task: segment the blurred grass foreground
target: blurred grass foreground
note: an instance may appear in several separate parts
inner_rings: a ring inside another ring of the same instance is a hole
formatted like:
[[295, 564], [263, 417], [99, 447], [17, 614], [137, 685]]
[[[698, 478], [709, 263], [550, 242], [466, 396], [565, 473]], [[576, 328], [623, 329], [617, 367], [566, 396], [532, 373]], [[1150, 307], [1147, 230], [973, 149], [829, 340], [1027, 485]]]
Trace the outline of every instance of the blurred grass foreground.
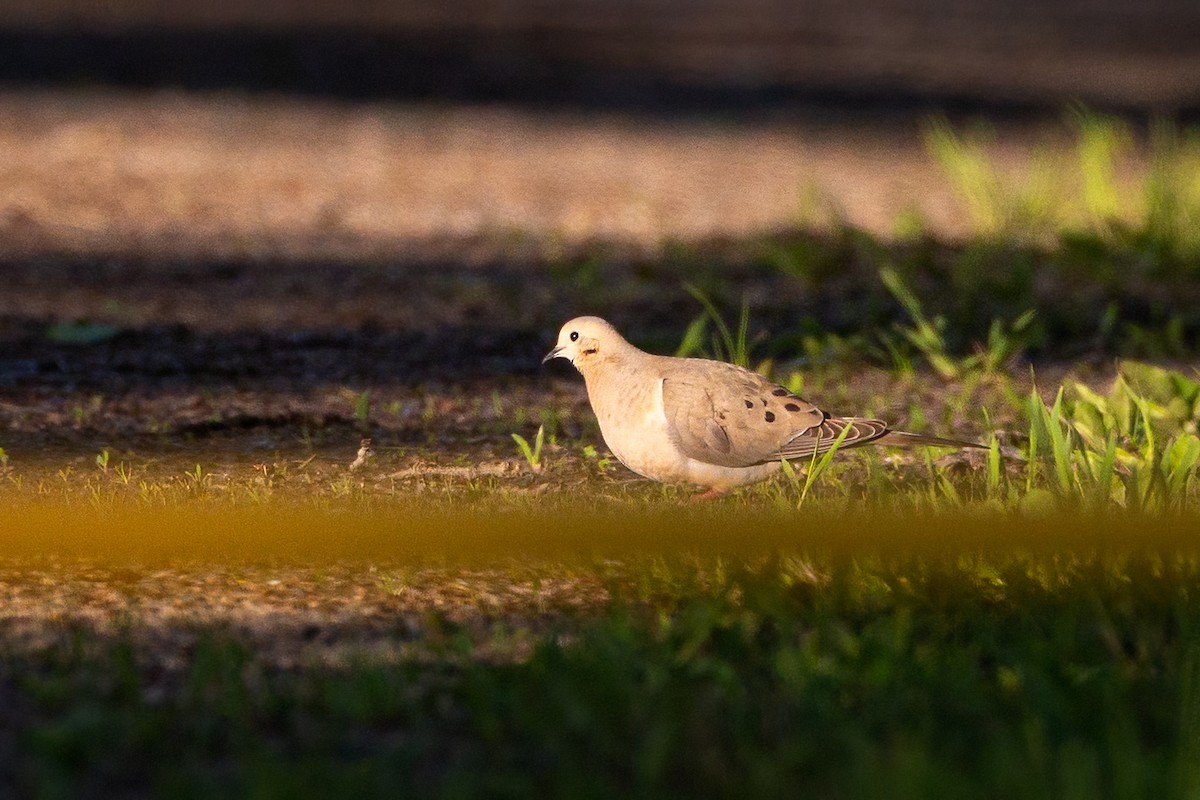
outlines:
[[[2, 520], [0, 583], [12, 604], [32, 598], [57, 611], [0, 624], [0, 689], [8, 699], [0, 734], [0, 782], [40, 797], [112, 796], [421, 796], [774, 797], [782, 791], [858, 797], [1193, 797], [1200, 788], [1200, 570], [1195, 517], [919, 517], [719, 514], [710, 510], [575, 516], [554, 514], [425, 516], [240, 512], [99, 514], [34, 511]], [[244, 608], [230, 616], [170, 616], [182, 559], [203, 574], [209, 604], [251, 583]], [[357, 612], [304, 612], [300, 636], [271, 592], [323, 602], [344, 590]], [[126, 597], [121, 622], [103, 629], [87, 625], [84, 585]], [[538, 602], [501, 600], [483, 590], [488, 574], [507, 586], [531, 586]], [[535, 587], [558, 581], [576, 587], [555, 600]], [[250, 608], [274, 608], [259, 630], [244, 621]]]

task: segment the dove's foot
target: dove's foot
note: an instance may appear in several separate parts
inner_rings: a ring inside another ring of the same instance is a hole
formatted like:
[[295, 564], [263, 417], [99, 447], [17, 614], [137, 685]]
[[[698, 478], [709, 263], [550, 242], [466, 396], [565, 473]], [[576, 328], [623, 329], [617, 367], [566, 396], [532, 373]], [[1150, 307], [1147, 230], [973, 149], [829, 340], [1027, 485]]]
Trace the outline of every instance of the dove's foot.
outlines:
[[711, 488], [706, 491], [696, 494], [691, 497], [691, 502], [707, 502], [724, 496], [725, 491], [714, 488]]

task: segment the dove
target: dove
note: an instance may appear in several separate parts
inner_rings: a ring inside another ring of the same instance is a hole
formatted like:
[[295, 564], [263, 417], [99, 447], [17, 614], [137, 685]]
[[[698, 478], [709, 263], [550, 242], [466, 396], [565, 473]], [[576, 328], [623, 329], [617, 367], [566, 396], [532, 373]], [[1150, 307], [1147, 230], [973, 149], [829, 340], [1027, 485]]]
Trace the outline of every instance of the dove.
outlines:
[[555, 346], [543, 359], [543, 364], [559, 357], [569, 360], [584, 377], [588, 398], [606, 444], [618, 460], [638, 475], [660, 482], [706, 487], [705, 496], [717, 496], [739, 486], [760, 481], [780, 470], [784, 460], [809, 458], [832, 448], [840, 437], [839, 449], [875, 444], [908, 446], [919, 445], [964, 448], [984, 445], [894, 430], [878, 419], [833, 416], [757, 373], [732, 364], [709, 359], [672, 357], [646, 353], [625, 340], [609, 322], [594, 316], [581, 316], [567, 322], [561, 329]]

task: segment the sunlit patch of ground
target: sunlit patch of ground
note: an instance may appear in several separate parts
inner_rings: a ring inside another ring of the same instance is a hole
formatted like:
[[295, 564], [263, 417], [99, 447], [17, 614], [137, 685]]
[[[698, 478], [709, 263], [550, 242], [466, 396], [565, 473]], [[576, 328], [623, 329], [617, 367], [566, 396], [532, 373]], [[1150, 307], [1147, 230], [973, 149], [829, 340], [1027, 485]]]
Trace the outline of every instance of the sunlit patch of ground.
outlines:
[[0, 226], [11, 229], [9, 245], [53, 242], [87, 250], [194, 251], [200, 243], [211, 256], [296, 254], [364, 258], [400, 248], [516, 231], [573, 245], [596, 237], [635, 242], [646, 248], [717, 235], [735, 236], [792, 225], [803, 210], [807, 192], [818, 192], [850, 222], [886, 233], [899, 213], [917, 209], [946, 229], [963, 229], [947, 188], [938, 184], [936, 167], [923, 156], [918, 120], [910, 114], [885, 127], [859, 117], [713, 120], [700, 125], [611, 114], [380, 103], [359, 106], [263, 97], [241, 102], [227, 95], [51, 92], [0, 95], [0, 188], [17, 201], [1, 209]]

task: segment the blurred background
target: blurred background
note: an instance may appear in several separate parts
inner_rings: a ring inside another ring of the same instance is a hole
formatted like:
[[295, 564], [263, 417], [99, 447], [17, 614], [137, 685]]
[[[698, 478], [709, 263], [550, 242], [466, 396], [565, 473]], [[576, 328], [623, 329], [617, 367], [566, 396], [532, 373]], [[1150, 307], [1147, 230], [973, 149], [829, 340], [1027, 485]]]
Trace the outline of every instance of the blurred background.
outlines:
[[819, 0], [617, 0], [600, 4], [578, 0], [452, 0], [440, 3], [308, 0], [263, 0], [247, 3], [176, 0], [112, 0], [102, 3], [42, 0], [36, 3], [6, 2], [0, 11], [6, 79], [36, 84], [70, 82], [152, 87], [260, 89], [351, 97], [500, 101], [521, 100], [638, 107], [731, 105], [743, 107], [809, 98], [895, 102], [914, 99], [1057, 106], [1071, 99], [1132, 110], [1174, 112], [1192, 107], [1200, 99], [1199, 8], [1186, 0], [1014, 0], [879, 0], [850, 4]]
[[5, 248], [135, 250], [377, 255], [407, 244], [467, 258], [458, 242], [495, 233], [575, 243], [597, 237], [654, 248], [667, 239], [692, 240], [811, 225], [815, 210], [882, 234], [915, 215], [939, 235], [961, 235], [969, 221], [930, 158], [921, 125], [939, 114], [1001, 128], [991, 155], [1002, 165], [1038, 146], [1061, 145], [1063, 110], [1077, 105], [1134, 120], [1188, 118], [1200, 101], [1200, 6], [1187, 0], [1072, 0], [1068, 2], [887, 0], [850, 4], [820, 0], [676, 0], [448, 2], [111, 0], [103, 2], [0, 2], [0, 230]]
[[[891, 325], [905, 314], [903, 302], [879, 281], [880, 269], [896, 265], [930, 311], [946, 315], [947, 348], [967, 352], [994, 320], [1040, 308], [1037, 326], [1016, 349], [1056, 357], [1151, 350], [1180, 357], [1196, 329], [1200, 151], [1188, 126], [1200, 104], [1200, 4], [1186, 0], [872, 0], [855, 4], [822, 0], [520, 0], [419, 3], [372, 0], [142, 0], [0, 2], [0, 315], [0, 385], [115, 393], [174, 382], [260, 387], [269, 378], [285, 389], [532, 373], [560, 321], [582, 311], [608, 315], [642, 342], [670, 351], [699, 310], [694, 288], [728, 314], [747, 303], [766, 356], [808, 358], [880, 358], [874, 344], [848, 349], [837, 339]], [[1126, 322], [1150, 333], [1123, 336]]]

